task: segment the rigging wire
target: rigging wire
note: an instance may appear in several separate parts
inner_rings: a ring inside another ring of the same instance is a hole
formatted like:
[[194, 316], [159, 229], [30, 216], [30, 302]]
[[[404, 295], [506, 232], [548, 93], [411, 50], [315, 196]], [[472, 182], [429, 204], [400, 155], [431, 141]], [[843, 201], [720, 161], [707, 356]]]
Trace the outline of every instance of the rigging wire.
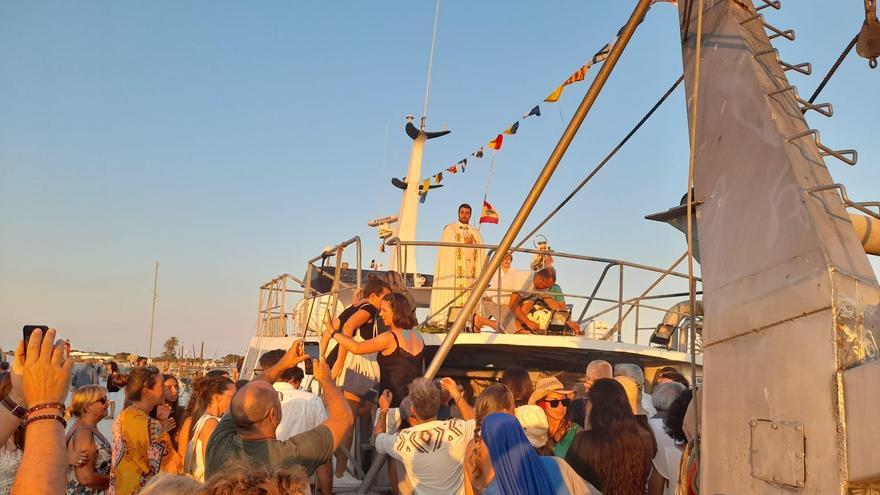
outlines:
[[[855, 36], [837, 59], [812, 95], [808, 101], [812, 104], [830, 80], [849, 53], [856, 44], [859, 37], [859, 33]], [[805, 113], [808, 109], [804, 109], [801, 113]]]
[[440, 0], [437, 0], [436, 3], [434, 23], [431, 47], [429, 59], [425, 97], [423, 112], [421, 120], [421, 129], [424, 130], [426, 124], [429, 96], [430, 85], [432, 69], [436, 40], [439, 16]]
[[676, 80], [664, 94], [627, 134], [606, 156], [574, 190], [535, 227], [527, 234], [521, 240], [514, 249], [519, 249], [533, 236], [581, 190], [615, 155], [636, 133], [668, 98], [684, 79], [683, 75]]
[[[695, 44], [695, 56], [693, 94], [693, 102], [690, 131], [690, 141], [687, 196], [687, 250], [689, 293], [690, 335], [691, 383], [694, 391], [693, 395], [695, 418], [694, 432], [696, 441], [699, 442], [700, 434], [699, 426], [701, 419], [700, 405], [697, 396], [696, 373], [696, 286], [694, 277], [693, 234], [693, 223], [692, 212], [694, 201], [694, 175], [696, 144], [696, 137], [699, 97], [699, 88], [701, 68], [702, 29], [704, 4], [703, 0], [697, 0], [697, 28]], [[699, 449], [697, 449], [697, 462], [699, 462]]]

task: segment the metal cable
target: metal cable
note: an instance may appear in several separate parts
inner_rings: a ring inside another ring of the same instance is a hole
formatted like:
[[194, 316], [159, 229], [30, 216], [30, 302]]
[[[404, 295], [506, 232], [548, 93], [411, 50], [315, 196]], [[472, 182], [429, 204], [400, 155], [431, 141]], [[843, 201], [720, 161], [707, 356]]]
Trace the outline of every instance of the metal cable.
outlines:
[[[824, 78], [821, 82], [808, 101], [812, 104], [837, 70], [857, 42], [859, 35], [857, 34], [843, 51]], [[804, 109], [801, 113], [805, 113], [808, 109]]]
[[678, 78], [666, 92], [628, 133], [589, 174], [571, 193], [516, 245], [515, 249], [519, 249], [534, 235], [579, 192], [630, 139], [668, 98], [683, 80], [683, 75]]

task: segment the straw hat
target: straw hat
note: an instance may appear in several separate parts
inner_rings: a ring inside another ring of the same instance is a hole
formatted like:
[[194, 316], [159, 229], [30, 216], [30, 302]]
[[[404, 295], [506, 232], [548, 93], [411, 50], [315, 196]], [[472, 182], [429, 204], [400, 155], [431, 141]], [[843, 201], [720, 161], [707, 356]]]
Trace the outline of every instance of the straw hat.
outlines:
[[647, 415], [646, 411], [642, 408], [639, 397], [639, 387], [636, 381], [630, 377], [621, 375], [614, 377], [614, 379], [623, 386], [629, 403], [634, 415]]
[[535, 404], [546, 397], [551, 393], [556, 393], [572, 397], [574, 397], [575, 394], [573, 390], [566, 390], [557, 377], [548, 377], [539, 380], [536, 385], [534, 391], [529, 398], [528, 402], [531, 406]]
[[535, 405], [523, 405], [515, 409], [515, 416], [519, 421], [530, 444], [535, 448], [543, 447], [548, 442], [548, 436], [549, 424], [544, 410]]

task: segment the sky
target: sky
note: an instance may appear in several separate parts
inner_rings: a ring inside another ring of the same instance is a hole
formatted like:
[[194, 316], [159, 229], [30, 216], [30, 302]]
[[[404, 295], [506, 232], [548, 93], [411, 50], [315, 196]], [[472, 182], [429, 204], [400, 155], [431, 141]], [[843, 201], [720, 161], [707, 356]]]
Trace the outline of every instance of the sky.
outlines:
[[[188, 349], [204, 340], [206, 356], [242, 353], [254, 329], [260, 284], [284, 272], [303, 277], [307, 261], [327, 246], [360, 234], [366, 259], [387, 262], [368, 220], [397, 212], [400, 196], [389, 178], [404, 176], [411, 143], [403, 131], [406, 114], [422, 115], [435, 2], [391, 1], [377, 2], [169, 2], [0, 2], [0, 309], [0, 347], [13, 346], [23, 324], [50, 324], [79, 349], [147, 354], [154, 262], [161, 262], [153, 354], [169, 336], [177, 336]], [[431, 192], [419, 212], [419, 239], [434, 240], [462, 202], [479, 205], [486, 191], [503, 222], [481, 228], [486, 242], [498, 242], [587, 88], [587, 82], [568, 87], [558, 105], [540, 101], [615, 35], [636, 2], [629, 0], [520, 2], [444, 0], [441, 5], [428, 112], [428, 130], [451, 129], [451, 135], [428, 142], [422, 169], [427, 176], [466, 157], [539, 103], [543, 116], [522, 121], [517, 135], [507, 137], [489, 176], [489, 155], [458, 175], [444, 174], [443, 188]], [[687, 188], [688, 137], [683, 89], [679, 89], [621, 152], [542, 232], [555, 250], [634, 261], [665, 268], [685, 250], [684, 237], [670, 227], [644, 220], [644, 215], [673, 207]], [[649, 11], [528, 222], [530, 229], [572, 189], [682, 73], [676, 8], [661, 3]], [[819, 99], [834, 102], [834, 118], [807, 115], [831, 147], [858, 149], [859, 164], [851, 168], [829, 158], [829, 170], [856, 200], [878, 200], [880, 149], [877, 138], [880, 74], [852, 52]], [[804, 97], [810, 94], [864, 20], [863, 2], [783, 1], [782, 11], [765, 10], [768, 22], [797, 32], [797, 41], [775, 40], [784, 61], [814, 63], [813, 76], [788, 75]], [[587, 293], [600, 266], [560, 265], [560, 282], [567, 292]], [[626, 296], [638, 295], [652, 279], [646, 273], [626, 275]], [[433, 253], [419, 254], [419, 270], [432, 271]], [[599, 294], [616, 298], [616, 285], [609, 284]]]

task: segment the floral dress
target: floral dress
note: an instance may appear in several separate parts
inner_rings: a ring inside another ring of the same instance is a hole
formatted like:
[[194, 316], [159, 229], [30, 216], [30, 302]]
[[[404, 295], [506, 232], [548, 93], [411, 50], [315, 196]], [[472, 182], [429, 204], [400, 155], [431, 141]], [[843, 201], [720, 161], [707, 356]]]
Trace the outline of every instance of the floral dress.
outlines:
[[180, 457], [174, 448], [171, 439], [158, 420], [151, 418], [144, 412], [134, 407], [128, 407], [118, 416], [113, 425], [112, 446], [112, 454], [109, 495], [132, 495], [140, 492], [144, 485], [161, 471], [180, 475], [182, 464]]
[[[86, 425], [78, 425], [71, 429], [67, 435], [67, 442], [69, 442], [79, 430], [84, 428], [90, 430], [96, 447], [95, 464], [95, 471], [99, 474], [106, 476], [110, 475], [111, 455], [111, 446], [107, 439], [99, 432], [93, 428]], [[85, 486], [79, 483], [75, 475], [73, 467], [70, 467], [68, 473], [68, 480], [66, 488], [67, 495], [97, 495], [104, 494], [105, 490]]]
[[20, 464], [22, 455], [22, 451], [15, 447], [11, 438], [5, 446], [0, 445], [0, 495], [8, 495], [14, 482], [16, 473]]

